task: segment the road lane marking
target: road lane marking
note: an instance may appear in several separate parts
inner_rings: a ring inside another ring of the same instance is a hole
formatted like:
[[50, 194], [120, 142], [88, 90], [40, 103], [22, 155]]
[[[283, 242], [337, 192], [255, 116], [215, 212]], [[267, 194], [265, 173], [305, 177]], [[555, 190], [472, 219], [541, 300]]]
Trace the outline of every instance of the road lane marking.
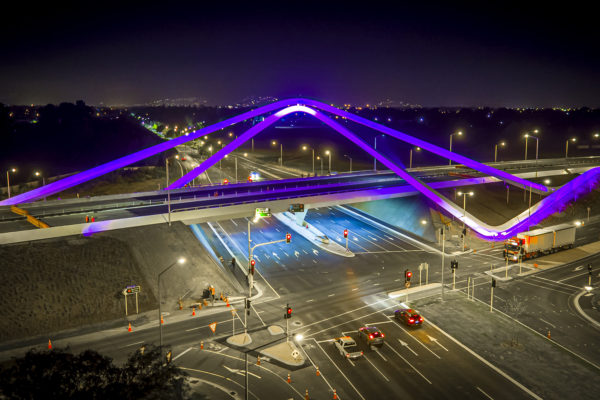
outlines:
[[329, 294], [328, 297], [332, 297], [336, 295], [334, 294]]
[[440, 343], [439, 342], [437, 339], [429, 335], [427, 335], [430, 341], [431, 341], [437, 344], [441, 347], [446, 351], [448, 352], [449, 350]]
[[549, 322], [541, 318], [539, 318], [541, 321], [549, 325], [554, 328], [556, 328], [556, 326]]
[[172, 358], [173, 361], [177, 359], [185, 354], [191, 350], [192, 350], [192, 347], [190, 347], [184, 351], [176, 356]]
[[143, 342], [145, 341], [139, 341], [141, 342], [137, 342], [130, 344], [119, 347], [119, 349], [132, 346], [139, 344], [145, 343]]
[[[224, 365], [222, 366], [229, 371], [229, 372], [238, 374], [239, 375], [244, 376], [246, 375], [245, 370], [236, 369], [234, 368], [230, 368]], [[249, 371], [248, 370], [248, 375], [251, 375], [259, 379], [263, 379], [260, 376]]]
[[[244, 390], [246, 387], [237, 382], [227, 377], [211, 372], [195, 369], [191, 368], [183, 367], [180, 366], [179, 368], [186, 370], [207, 374], [221, 378], [226, 380], [238, 386]], [[249, 388], [248, 390], [249, 394], [251, 394], [255, 399], [259, 400], [259, 399]]]
[[310, 339], [314, 340], [317, 345], [326, 356], [350, 385], [359, 396], [361, 399], [366, 400], [365, 398], [352, 383], [348, 378], [337, 365], [325, 351], [319, 343], [313, 338]]
[[266, 326], [265, 322], [263, 320], [260, 315], [260, 313], [263, 311], [259, 312], [255, 309], [255, 308], [253, 304], [251, 304], [251, 307], [255, 312], [259, 319], [263, 325], [264, 326]]
[[385, 343], [390, 349], [404, 361], [416, 372], [426, 381], [430, 384], [432, 384], [432, 382], [428, 379], [407, 360], [397, 351], [390, 345], [387, 343]]
[[480, 388], [481, 387], [476, 386], [477, 389], [488, 398], [491, 400], [495, 400], [493, 398]]
[[558, 292], [566, 295], [570, 295], [573, 293], [571, 292], [566, 292], [561, 290], [553, 289], [555, 288], [550, 288], [545, 286], [539, 285], [525, 281], [524, 279], [523, 282], [523, 283], [529, 285], [541, 288], [548, 290]]
[[[382, 310], [375, 311], [371, 313], [358, 317], [330, 327], [329, 328], [325, 328], [321, 330], [311, 334], [311, 336], [331, 329], [353, 322], [357, 320], [364, 319], [374, 314], [381, 313], [381, 311], [386, 310], [390, 308], [396, 307], [395, 303], [391, 306], [386, 307]], [[314, 324], [309, 324], [312, 325]]]
[[532, 278], [538, 279], [550, 282], [558, 286], [563, 285], [561, 286], [566, 286], [577, 289], [581, 289], [580, 287], [564, 283], [557, 281], [552, 280], [545, 278], [533, 275]]
[[314, 302], [314, 299], [310, 299], [306, 301], [307, 303], [312, 302]]
[[410, 337], [440, 360], [442, 358], [434, 352], [427, 346], [415, 337], [413, 336], [407, 331], [399, 324], [395, 321], [391, 320], [392, 319], [388, 316], [385, 316], [389, 319], [397, 326], [403, 331]]
[[375, 365], [371, 362], [367, 356], [363, 354], [363, 356], [381, 375], [387, 382], [391, 382], [390, 381]]
[[379, 355], [383, 360], [383, 361], [388, 362], [387, 358], [382, 354], [381, 353], [379, 350], [375, 349], [373, 351]]
[[521, 389], [532, 397], [538, 400], [544, 400], [519, 382], [514, 379], [502, 370], [491, 363], [472, 350], [449, 334], [447, 333], [432, 322], [428, 320], [428, 324], [430, 325], [439, 331], [449, 339], [461, 347], [475, 357], [505, 378]]
[[[382, 299], [375, 302], [368, 304], [365, 305], [349, 311], [327, 318], [305, 325], [305, 327], [306, 327], [322, 323], [330, 320], [336, 318], [338, 318], [347, 314], [355, 312], [365, 308], [366, 308], [391, 300], [389, 299]], [[389, 306], [385, 309], [390, 308]], [[354, 288], [353, 291], [355, 290]]]
[[399, 341], [402, 346], [407, 348], [409, 350], [416, 356], [418, 356], [418, 354], [413, 350], [410, 347], [407, 343], [398, 338], [397, 340]]

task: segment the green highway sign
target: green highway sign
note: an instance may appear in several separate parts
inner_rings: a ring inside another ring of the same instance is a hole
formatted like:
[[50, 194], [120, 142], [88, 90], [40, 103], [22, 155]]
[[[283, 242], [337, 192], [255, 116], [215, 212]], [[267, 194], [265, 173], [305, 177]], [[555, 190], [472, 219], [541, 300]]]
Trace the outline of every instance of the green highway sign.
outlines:
[[270, 217], [271, 215], [271, 213], [270, 208], [256, 208], [256, 215], [262, 217]]

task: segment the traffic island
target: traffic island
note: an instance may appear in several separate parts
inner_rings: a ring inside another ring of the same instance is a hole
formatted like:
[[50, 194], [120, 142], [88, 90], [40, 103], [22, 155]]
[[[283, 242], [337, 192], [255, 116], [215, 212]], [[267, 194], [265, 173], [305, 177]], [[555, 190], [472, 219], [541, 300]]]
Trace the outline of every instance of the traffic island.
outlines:
[[252, 339], [250, 335], [246, 333], [241, 333], [243, 334], [234, 335], [227, 338], [226, 340], [228, 344], [240, 347], [247, 346], [251, 344], [252, 343]]
[[305, 363], [305, 359], [301, 352], [296, 345], [296, 343], [291, 341], [286, 341], [264, 349], [259, 352], [274, 360], [292, 367], [300, 367]]
[[317, 229], [313, 226], [304, 221], [303, 226], [299, 226], [296, 221], [294, 215], [288, 212], [274, 214], [272, 215], [279, 221], [294, 231], [308, 240], [313, 244], [322, 249], [334, 254], [346, 257], [354, 257], [355, 254], [334, 241], [329, 239], [325, 234]]

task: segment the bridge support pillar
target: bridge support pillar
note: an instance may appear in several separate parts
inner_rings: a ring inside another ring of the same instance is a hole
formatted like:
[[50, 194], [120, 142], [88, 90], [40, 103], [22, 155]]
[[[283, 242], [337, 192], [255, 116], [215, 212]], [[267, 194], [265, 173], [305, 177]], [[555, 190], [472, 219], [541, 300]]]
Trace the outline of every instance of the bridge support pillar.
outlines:
[[308, 210], [305, 206], [305, 208], [303, 212], [295, 212], [296, 222], [297, 225], [302, 227], [304, 224], [304, 220]]

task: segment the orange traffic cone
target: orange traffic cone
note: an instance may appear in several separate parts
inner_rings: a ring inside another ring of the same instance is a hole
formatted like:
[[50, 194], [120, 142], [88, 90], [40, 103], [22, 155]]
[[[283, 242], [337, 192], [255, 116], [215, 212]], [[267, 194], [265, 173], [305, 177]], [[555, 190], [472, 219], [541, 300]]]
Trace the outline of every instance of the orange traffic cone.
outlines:
[[549, 339], [551, 339], [551, 335], [550, 330], [548, 330], [547, 337]]
[[202, 308], [202, 303], [198, 303], [198, 307], [200, 311]]
[[316, 376], [320, 376], [320, 373], [318, 365], [316, 368]]
[[334, 400], [338, 399], [336, 390], [334, 388], [333, 390], [333, 398]]
[[201, 351], [203, 349], [204, 349], [203, 341], [201, 341], [200, 346]]
[[197, 315], [196, 314], [195, 311], [195, 307], [193, 307], [192, 317], [193, 316]]
[[130, 324], [129, 322], [128, 328], [128, 332], [132, 332], [131, 322]]
[[48, 349], [52, 349], [52, 346], [51, 341], [49, 338], [48, 345]]
[[305, 400], [309, 400], [308, 388], [307, 390], [306, 388], [305, 396]]
[[160, 322], [162, 324], [164, 324], [164, 320], [162, 315], [161, 313]]
[[290, 373], [288, 373], [287, 382], [287, 383], [291, 383], [291, 378]]
[[257, 356], [257, 365], [260, 366], [260, 356]]

